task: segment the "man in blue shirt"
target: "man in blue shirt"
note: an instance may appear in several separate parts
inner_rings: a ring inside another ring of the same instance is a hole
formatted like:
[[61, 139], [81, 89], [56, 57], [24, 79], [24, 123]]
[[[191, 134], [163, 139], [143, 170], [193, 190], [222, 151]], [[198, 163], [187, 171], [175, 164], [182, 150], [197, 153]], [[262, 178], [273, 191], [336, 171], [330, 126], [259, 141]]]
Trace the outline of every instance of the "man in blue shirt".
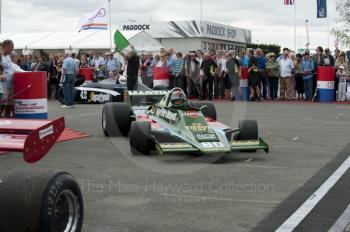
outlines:
[[256, 53], [258, 61], [258, 70], [260, 74], [261, 78], [262, 89], [261, 87], [263, 93], [262, 94], [264, 99], [266, 100], [267, 93], [267, 89], [268, 83], [267, 78], [265, 74], [266, 65], [267, 61], [264, 55], [264, 54], [260, 48], [259, 47], [256, 51]]
[[76, 72], [76, 62], [72, 57], [72, 53], [70, 52], [66, 52], [65, 57], [62, 68], [63, 84], [63, 89], [64, 99], [65, 105], [62, 106], [62, 108], [73, 108], [74, 100], [75, 96], [74, 89], [74, 84]]
[[169, 69], [169, 89], [172, 89], [174, 86], [174, 79], [173, 72], [175, 67], [175, 63], [176, 57], [173, 53], [173, 49], [169, 49], [169, 52], [165, 54], [165, 55], [167, 59], [167, 66]]
[[108, 74], [111, 72], [113, 72], [115, 76], [118, 73], [121, 68], [121, 63], [118, 59], [113, 56], [113, 53], [106, 52], [108, 53], [106, 53], [105, 68], [106, 66], [105, 72], [106, 70], [105, 76], [108, 77]]
[[309, 51], [306, 51], [302, 62], [302, 70], [304, 77], [303, 75], [304, 86], [305, 100], [311, 100], [313, 95], [313, 73], [315, 68], [314, 66], [314, 62], [315, 61], [311, 60]]
[[248, 48], [245, 55], [243, 51], [243, 53], [241, 58], [240, 65], [243, 67], [248, 67], [249, 65], [249, 59], [248, 52], [249, 54], [249, 50]]

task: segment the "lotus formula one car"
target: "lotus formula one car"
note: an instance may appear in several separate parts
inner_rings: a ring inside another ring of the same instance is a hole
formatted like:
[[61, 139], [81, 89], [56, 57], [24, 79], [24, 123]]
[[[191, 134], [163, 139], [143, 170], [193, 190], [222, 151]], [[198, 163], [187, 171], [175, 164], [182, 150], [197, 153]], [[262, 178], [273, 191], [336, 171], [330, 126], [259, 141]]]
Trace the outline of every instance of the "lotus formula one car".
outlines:
[[209, 102], [188, 102], [184, 93], [180, 88], [176, 88], [170, 91], [161, 90], [157, 91], [128, 91], [126, 103], [108, 103], [103, 107], [102, 116], [102, 125], [103, 131], [106, 136], [126, 136], [130, 135], [130, 146], [133, 154], [140, 154], [148, 155], [151, 151], [155, 151], [161, 154], [168, 153], [196, 153], [200, 154], [221, 153], [230, 153], [234, 151], [254, 151], [259, 149], [264, 150], [267, 154], [269, 147], [262, 139], [258, 137], [258, 129], [257, 122], [253, 120], [246, 120], [240, 121], [238, 129], [233, 129], [217, 121], [217, 116], [215, 106]]

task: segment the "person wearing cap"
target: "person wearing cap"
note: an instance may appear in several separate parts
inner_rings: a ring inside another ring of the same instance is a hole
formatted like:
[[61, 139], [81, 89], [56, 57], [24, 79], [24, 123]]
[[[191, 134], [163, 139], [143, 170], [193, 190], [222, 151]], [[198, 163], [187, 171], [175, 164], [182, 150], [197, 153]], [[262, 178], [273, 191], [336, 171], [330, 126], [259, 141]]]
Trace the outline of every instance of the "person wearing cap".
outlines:
[[310, 54], [309, 51], [306, 51], [302, 62], [302, 69], [304, 86], [305, 100], [307, 101], [312, 99], [313, 93], [313, 74], [315, 69], [314, 65], [314, 61], [310, 58]]
[[289, 49], [284, 49], [283, 53], [283, 57], [281, 58], [279, 62], [281, 70], [280, 73], [280, 100], [285, 100], [290, 101], [292, 97], [292, 91], [291, 87], [292, 87], [291, 77], [294, 69], [294, 65], [293, 61], [289, 58]]
[[276, 61], [276, 57], [275, 53], [270, 53], [268, 62], [266, 64], [266, 69], [268, 77], [269, 86], [270, 94], [270, 99], [273, 100], [277, 99], [278, 86], [279, 82], [280, 69], [280, 65], [279, 62]]
[[337, 101], [340, 102], [345, 102], [346, 100], [346, 96], [347, 80], [349, 80], [349, 78], [348, 74], [345, 70], [345, 68], [342, 64], [338, 69], [336, 75], [339, 81], [338, 88]]

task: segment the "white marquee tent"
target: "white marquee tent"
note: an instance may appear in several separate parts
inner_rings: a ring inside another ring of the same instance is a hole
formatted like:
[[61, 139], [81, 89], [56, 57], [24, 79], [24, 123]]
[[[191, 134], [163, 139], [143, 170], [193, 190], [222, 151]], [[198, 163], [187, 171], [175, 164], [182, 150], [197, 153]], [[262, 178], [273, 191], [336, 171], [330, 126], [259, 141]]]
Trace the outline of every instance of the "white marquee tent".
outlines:
[[[14, 40], [15, 50], [34, 50], [38, 49], [47, 50], [67, 50], [65, 49], [82, 50], [94, 49], [103, 50], [109, 50], [110, 46], [109, 31], [84, 31], [80, 32], [58, 32], [36, 33], [22, 33], [0, 34], [0, 41], [7, 39]], [[128, 31], [122, 33], [129, 43], [134, 46], [137, 51], [147, 51], [154, 52], [158, 51], [164, 46], [144, 31]]]

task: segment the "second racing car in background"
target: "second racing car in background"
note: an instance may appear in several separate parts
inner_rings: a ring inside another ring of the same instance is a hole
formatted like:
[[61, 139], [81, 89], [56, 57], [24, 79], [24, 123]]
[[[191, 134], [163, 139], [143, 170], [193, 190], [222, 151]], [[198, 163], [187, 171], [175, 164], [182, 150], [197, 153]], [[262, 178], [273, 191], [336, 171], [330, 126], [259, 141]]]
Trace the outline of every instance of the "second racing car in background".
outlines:
[[[84, 79], [78, 79], [75, 84], [75, 98], [74, 102], [78, 104], [102, 104], [108, 102], [119, 102], [123, 101], [124, 97], [124, 92], [126, 89], [126, 84], [121, 78], [117, 77], [118, 78], [113, 78], [107, 79], [97, 82], [84, 82]], [[57, 99], [61, 104], [65, 104], [64, 99], [63, 89], [64, 88], [60, 87], [57, 92]]]

